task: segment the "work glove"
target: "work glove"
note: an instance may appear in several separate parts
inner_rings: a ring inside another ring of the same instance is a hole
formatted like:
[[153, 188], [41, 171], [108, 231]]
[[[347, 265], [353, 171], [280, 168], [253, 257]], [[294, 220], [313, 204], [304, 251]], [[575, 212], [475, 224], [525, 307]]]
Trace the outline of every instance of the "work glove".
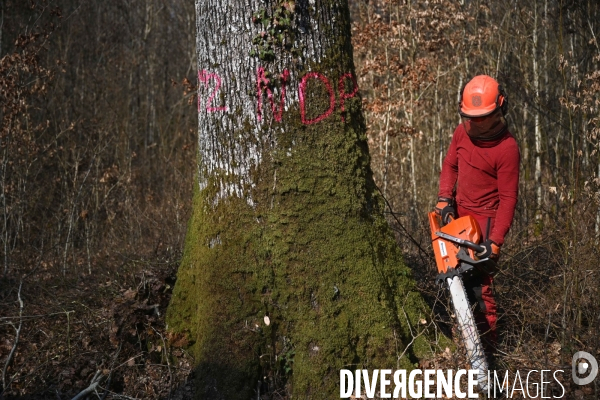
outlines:
[[449, 218], [450, 214], [454, 219], [456, 217], [456, 213], [455, 209], [453, 205], [455, 201], [451, 198], [447, 198], [439, 197], [438, 202], [435, 207], [436, 214], [440, 216], [443, 226], [449, 222]]
[[486, 249], [479, 253], [475, 254], [481, 259], [489, 258], [495, 261], [498, 261], [500, 254], [500, 247], [496, 243], [489, 239], [486, 239], [481, 245]]

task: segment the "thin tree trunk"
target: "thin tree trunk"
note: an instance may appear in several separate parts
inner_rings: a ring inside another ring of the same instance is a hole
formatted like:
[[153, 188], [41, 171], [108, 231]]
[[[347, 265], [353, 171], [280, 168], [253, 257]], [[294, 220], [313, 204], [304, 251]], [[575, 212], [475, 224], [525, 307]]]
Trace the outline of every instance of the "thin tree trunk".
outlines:
[[[527, 128], [528, 110], [527, 103], [524, 103], [523, 107], [522, 132], [527, 132]], [[527, 166], [529, 165], [530, 150], [526, 141], [525, 146], [523, 157], [523, 164]], [[526, 195], [522, 197], [524, 204], [524, 208], [526, 211], [524, 212], [525, 218], [525, 224], [529, 224], [529, 214], [527, 204], [528, 199]], [[526, 174], [531, 170], [526, 169]]]
[[[596, 240], [597, 242], [599, 237], [600, 239], [600, 206], [597, 211], [597, 214], [595, 228]], [[600, 156], [598, 160], [597, 179], [600, 180]]]
[[0, 58], [2, 58], [2, 42], [4, 27], [4, 0], [0, 0]]
[[[389, 135], [391, 112], [391, 104], [389, 104], [386, 112], [385, 135], [385, 150], [383, 170], [383, 181], [384, 187], [383, 194], [385, 198], [387, 195], [388, 166], [388, 158], [389, 154], [388, 150], [389, 142]], [[385, 50], [386, 63], [387, 77], [387, 101], [391, 103], [391, 81], [389, 72], [390, 68], [389, 61], [388, 48], [386, 45]]]
[[388, 106], [388, 109], [386, 113], [385, 137], [384, 152], [383, 175], [383, 183], [384, 187], [383, 194], [385, 198], [387, 195], [388, 170], [389, 146], [389, 128], [390, 118], [391, 106]]
[[541, 167], [541, 146], [542, 140], [540, 122], [540, 111], [539, 75], [537, 58], [538, 48], [538, 22], [537, 3], [533, 2], [534, 12], [533, 43], [532, 49], [533, 71], [533, 76], [535, 103], [537, 109], [534, 115], [535, 148], [535, 169], [534, 174], [535, 180], [536, 202], [536, 220], [541, 218], [542, 196], [542, 185], [541, 178], [542, 174]]

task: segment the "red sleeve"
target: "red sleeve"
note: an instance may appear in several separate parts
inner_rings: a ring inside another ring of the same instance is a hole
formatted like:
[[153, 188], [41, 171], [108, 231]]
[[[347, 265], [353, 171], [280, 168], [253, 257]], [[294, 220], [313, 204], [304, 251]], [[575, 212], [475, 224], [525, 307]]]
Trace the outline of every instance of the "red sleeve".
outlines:
[[499, 245], [504, 244], [504, 238], [508, 232], [513, 220], [515, 208], [517, 203], [519, 179], [519, 171], [520, 155], [518, 147], [513, 138], [508, 144], [505, 150], [499, 159], [497, 174], [498, 184], [499, 204], [493, 229], [490, 235], [490, 239]]
[[453, 198], [454, 188], [456, 183], [458, 174], [458, 167], [457, 146], [456, 144], [458, 135], [458, 127], [454, 132], [451, 143], [443, 163], [440, 175], [440, 179], [438, 197]]

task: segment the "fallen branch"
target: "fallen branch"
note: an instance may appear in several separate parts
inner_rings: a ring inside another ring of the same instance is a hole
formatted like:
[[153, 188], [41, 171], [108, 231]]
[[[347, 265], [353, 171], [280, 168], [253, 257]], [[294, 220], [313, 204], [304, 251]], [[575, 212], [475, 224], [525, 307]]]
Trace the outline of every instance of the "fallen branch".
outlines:
[[111, 394], [112, 396], [112, 398], [120, 399], [133, 400], [141, 400], [136, 398], [135, 398], [113, 392], [107, 389], [100, 387], [100, 389], [105, 390], [106, 390], [106, 392]]
[[72, 400], [77, 400], [85, 398], [86, 396], [96, 390], [101, 381], [104, 377], [99, 369], [94, 376], [89, 386], [74, 397]]
[[28, 315], [24, 316], [14, 316], [0, 317], [0, 321], [2, 321], [12, 319], [25, 319], [42, 318], [57, 315], [68, 313], [72, 313], [76, 312], [73, 310], [69, 310], [71, 311], [62, 311], [53, 313], [45, 314]]

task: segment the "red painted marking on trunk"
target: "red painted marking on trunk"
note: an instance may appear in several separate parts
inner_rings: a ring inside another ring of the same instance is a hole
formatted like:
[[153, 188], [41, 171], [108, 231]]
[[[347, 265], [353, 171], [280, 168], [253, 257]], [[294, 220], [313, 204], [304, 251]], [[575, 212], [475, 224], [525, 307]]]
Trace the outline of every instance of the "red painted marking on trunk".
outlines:
[[[345, 100], [351, 98], [355, 96], [358, 90], [358, 85], [355, 76], [351, 73], [346, 73], [340, 77], [338, 86], [339, 90], [340, 102], [340, 106], [342, 113], [346, 110], [344, 109]], [[345, 79], [351, 79], [353, 84], [353, 88], [351, 93], [345, 93]], [[344, 115], [342, 114], [342, 121], [346, 121]]]
[[[206, 111], [212, 113], [212, 112], [227, 111], [228, 107], [225, 106], [221, 107], [214, 107], [211, 105], [213, 99], [219, 90], [221, 86], [221, 78], [215, 73], [211, 73], [206, 70], [198, 71], [198, 80], [204, 84], [208, 89], [210, 80], [214, 80], [216, 82], [216, 86], [213, 91], [210, 95], [206, 103], [205, 107]], [[201, 105], [201, 100], [199, 95], [198, 97], [198, 110], [200, 113]]]
[[286, 85], [289, 78], [289, 72], [286, 68], [281, 76], [280, 104], [278, 110], [273, 97], [273, 92], [268, 88], [269, 79], [267, 78], [263, 67], [259, 67], [257, 70], [257, 100], [258, 104], [257, 109], [257, 117], [260, 122], [262, 119], [262, 93], [266, 90], [274, 117], [277, 122], [281, 122], [284, 106]]
[[[302, 123], [309, 125], [319, 122], [328, 117], [332, 114], [335, 106], [335, 97], [333, 89], [331, 84], [327, 78], [323, 74], [316, 72], [310, 72], [303, 77], [299, 85], [299, 92], [300, 110]], [[321, 80], [326, 87], [329, 93], [330, 106], [329, 109], [319, 116], [311, 120], [306, 119], [305, 99], [305, 95], [307, 82], [311, 78], [315, 78]]]

